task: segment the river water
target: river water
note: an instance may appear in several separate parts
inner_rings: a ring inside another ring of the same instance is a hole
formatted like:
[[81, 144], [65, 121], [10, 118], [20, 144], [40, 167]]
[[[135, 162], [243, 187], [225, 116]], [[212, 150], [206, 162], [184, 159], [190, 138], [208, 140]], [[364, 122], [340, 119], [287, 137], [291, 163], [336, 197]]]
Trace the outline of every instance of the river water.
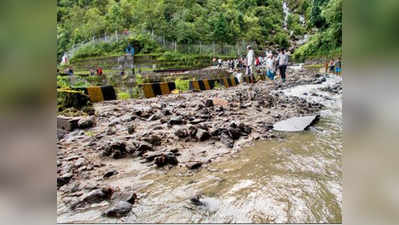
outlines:
[[[294, 87], [283, 91], [286, 95], [293, 95], [305, 98], [309, 101], [316, 101], [325, 105], [326, 109], [321, 112], [320, 122], [307, 131], [296, 133], [284, 133], [282, 139], [260, 142], [239, 152], [209, 164], [197, 172], [190, 172], [184, 168], [176, 167], [169, 171], [155, 170], [139, 163], [132, 163], [132, 159], [117, 162], [126, 164], [126, 170], [130, 172], [107, 182], [113, 185], [123, 185], [130, 184], [139, 195], [139, 202], [133, 206], [132, 212], [127, 217], [120, 219], [111, 219], [100, 216], [106, 205], [79, 212], [59, 213], [58, 222], [157, 223], [342, 223], [342, 177], [343, 131], [342, 108], [342, 94], [333, 94], [321, 91], [319, 88], [330, 86], [342, 81], [340, 77], [330, 75], [324, 83], [316, 85], [307, 85]], [[191, 204], [190, 199], [197, 195], [201, 196], [200, 201], [204, 204], [199, 206]], [[319, 96], [311, 96], [315, 92]]]

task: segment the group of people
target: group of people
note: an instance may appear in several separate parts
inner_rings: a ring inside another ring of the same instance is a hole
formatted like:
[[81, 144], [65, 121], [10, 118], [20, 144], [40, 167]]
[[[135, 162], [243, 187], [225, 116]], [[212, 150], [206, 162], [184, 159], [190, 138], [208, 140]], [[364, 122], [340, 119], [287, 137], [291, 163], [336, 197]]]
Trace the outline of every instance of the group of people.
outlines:
[[256, 60], [254, 51], [251, 46], [247, 46], [248, 51], [247, 58], [247, 65], [246, 75], [251, 76], [253, 75], [254, 67], [258, 65], [260, 65], [260, 61], [264, 61], [265, 61], [266, 66], [266, 74], [268, 78], [274, 81], [275, 76], [278, 70], [283, 83], [286, 79], [286, 70], [288, 65], [289, 57], [289, 56], [285, 49], [281, 49], [278, 55], [277, 55], [271, 51], [267, 51], [266, 54], [266, 59], [264, 60], [263, 58], [260, 60], [259, 57]]
[[95, 71], [92, 67], [90, 70], [90, 75], [92, 76], [96, 74], [96, 75], [101, 76], [103, 75], [103, 71], [101, 67], [97, 67]]
[[341, 58], [337, 58], [336, 60], [331, 59], [328, 65], [329, 71], [331, 73], [335, 73], [333, 74], [339, 75], [341, 74], [342, 66]]
[[260, 56], [256, 57], [254, 51], [249, 44], [247, 47], [247, 53], [246, 58], [242, 57], [225, 61], [219, 58], [220, 59], [213, 58], [214, 65], [221, 69], [224, 65], [225, 66], [232, 70], [239, 70], [246, 69], [245, 76], [253, 76], [255, 70], [259, 70], [261, 66], [265, 66], [266, 70], [265, 72], [268, 78], [274, 81], [278, 71], [283, 82], [287, 81], [286, 80], [286, 70], [288, 65], [289, 57], [288, 53], [285, 49], [281, 49], [277, 55], [275, 52], [270, 51], [266, 51], [264, 57]]

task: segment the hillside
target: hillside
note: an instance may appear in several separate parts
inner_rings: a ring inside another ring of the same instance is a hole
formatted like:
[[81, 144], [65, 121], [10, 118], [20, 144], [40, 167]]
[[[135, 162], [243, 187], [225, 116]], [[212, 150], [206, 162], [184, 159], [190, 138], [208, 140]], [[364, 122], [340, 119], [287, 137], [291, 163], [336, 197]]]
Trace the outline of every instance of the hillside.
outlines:
[[[187, 45], [199, 44], [234, 45], [245, 42], [255, 42], [259, 47], [292, 48], [296, 49], [294, 56], [299, 59], [330, 54], [340, 54], [342, 42], [342, 0], [213, 0], [65, 0], [57, 0], [57, 55], [59, 60], [65, 51], [71, 49], [73, 45], [118, 32], [129, 31], [139, 35], [139, 39], [144, 41], [143, 48], [150, 46], [148, 52], [155, 51], [154, 43], [148, 43], [147, 37], [157, 37], [164, 41], [169, 41]], [[115, 43], [101, 50], [89, 48], [87, 56], [98, 56], [106, 53], [124, 51], [120, 43]]]

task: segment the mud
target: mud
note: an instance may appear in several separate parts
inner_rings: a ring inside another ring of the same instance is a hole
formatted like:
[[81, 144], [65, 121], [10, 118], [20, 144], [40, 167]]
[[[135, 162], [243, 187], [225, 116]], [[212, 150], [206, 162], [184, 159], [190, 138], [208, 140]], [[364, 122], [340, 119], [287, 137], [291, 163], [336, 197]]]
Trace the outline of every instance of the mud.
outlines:
[[[140, 189], [148, 185], [149, 176], [155, 176], [150, 171], [167, 175], [169, 171], [178, 169], [184, 177], [208, 167], [209, 163], [218, 163], [228, 159], [224, 156], [233, 155], [242, 149], [260, 141], [284, 140], [285, 136], [278, 132], [272, 130], [274, 123], [292, 117], [318, 114], [325, 106], [319, 103], [307, 101], [302, 98], [284, 95], [283, 90], [300, 85], [320, 84], [326, 81], [323, 75], [310, 73], [303, 70], [288, 70], [288, 80], [285, 84], [262, 81], [255, 84], [242, 84], [232, 88], [163, 96], [147, 99], [133, 99], [125, 101], [112, 101], [95, 104], [94, 127], [75, 130], [66, 134], [58, 141], [57, 160], [57, 171], [59, 182], [57, 194], [58, 214], [72, 213], [77, 210], [81, 213], [88, 209], [101, 208], [105, 211], [118, 202], [127, 200], [120, 196], [130, 193], [137, 194], [139, 201], [134, 204], [140, 204], [140, 198], [147, 197], [140, 194]], [[111, 186], [113, 196], [109, 199], [76, 209], [70, 206], [84, 199], [87, 194], [94, 190], [101, 190]], [[132, 176], [138, 176], [135, 185], [122, 181]], [[75, 222], [92, 220], [80, 216], [79, 219], [71, 219]], [[325, 91], [335, 92], [340, 89], [338, 85]], [[146, 181], [139, 181], [139, 177], [147, 177]]]

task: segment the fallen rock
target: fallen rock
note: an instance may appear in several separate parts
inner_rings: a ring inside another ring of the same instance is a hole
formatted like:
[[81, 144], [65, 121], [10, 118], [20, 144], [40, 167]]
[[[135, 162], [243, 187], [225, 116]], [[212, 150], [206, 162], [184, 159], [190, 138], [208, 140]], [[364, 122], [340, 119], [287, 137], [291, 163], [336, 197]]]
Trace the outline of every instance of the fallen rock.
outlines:
[[143, 138], [143, 140], [155, 146], [160, 146], [161, 144], [161, 138], [159, 136], [155, 135], [151, 135], [148, 137]]
[[188, 162], [186, 165], [186, 167], [189, 169], [193, 169], [191, 170], [196, 169], [197, 169], [201, 167], [202, 166], [202, 162], [198, 162], [200, 161], [196, 162]]
[[57, 187], [60, 187], [70, 182], [70, 181], [73, 176], [73, 174], [71, 173], [67, 173], [61, 176], [62, 177], [57, 177]]
[[135, 131], [135, 126], [132, 124], [128, 126], [127, 131], [128, 129], [128, 134], [133, 134]]
[[84, 158], [79, 158], [79, 159], [75, 161], [74, 166], [76, 168], [78, 168], [84, 165], [86, 161]]
[[108, 178], [112, 176], [116, 175], [119, 173], [115, 170], [111, 170], [107, 172], [103, 175], [103, 178]]
[[177, 165], [178, 163], [178, 161], [175, 155], [173, 154], [162, 154], [162, 155], [155, 158], [155, 163], [157, 166], [158, 167], [162, 167], [169, 164], [172, 165]]
[[104, 148], [102, 155], [105, 156], [111, 157], [115, 159], [123, 158], [127, 156], [126, 145], [126, 143], [119, 141], [115, 141], [111, 143], [108, 143]]
[[80, 119], [81, 118], [76, 118], [60, 116], [57, 116], [57, 128], [62, 129], [68, 131], [72, 131], [77, 128], [78, 128], [78, 122]]
[[81, 129], [85, 129], [93, 127], [95, 125], [95, 121], [94, 116], [88, 116], [90, 117], [81, 118], [78, 122], [78, 127]]
[[188, 137], [189, 134], [187, 129], [184, 127], [176, 129], [174, 133], [177, 137], [182, 138]]
[[97, 189], [90, 192], [82, 197], [81, 200], [78, 201], [72, 204], [71, 207], [73, 209], [79, 207], [81, 207], [87, 204], [90, 204], [99, 203], [105, 200], [109, 200], [111, 198], [114, 191], [112, 188], [103, 188], [101, 189]]
[[222, 133], [220, 136], [220, 141], [228, 147], [231, 148], [233, 148], [234, 144], [234, 140], [227, 134], [226, 133]]
[[211, 107], [214, 106], [213, 100], [209, 99], [208, 98], [205, 102], [205, 106], [207, 107]]
[[168, 122], [169, 125], [179, 125], [184, 123], [182, 122], [184, 122], [182, 117], [180, 116], [175, 116], [177, 117], [172, 117]]
[[118, 203], [109, 209], [105, 211], [103, 215], [107, 217], [111, 217], [118, 218], [125, 216], [130, 212], [132, 208], [132, 204], [128, 202], [124, 201], [119, 201]]
[[204, 141], [209, 139], [210, 137], [210, 135], [208, 131], [202, 129], [198, 129], [196, 132], [196, 138], [200, 141]]

